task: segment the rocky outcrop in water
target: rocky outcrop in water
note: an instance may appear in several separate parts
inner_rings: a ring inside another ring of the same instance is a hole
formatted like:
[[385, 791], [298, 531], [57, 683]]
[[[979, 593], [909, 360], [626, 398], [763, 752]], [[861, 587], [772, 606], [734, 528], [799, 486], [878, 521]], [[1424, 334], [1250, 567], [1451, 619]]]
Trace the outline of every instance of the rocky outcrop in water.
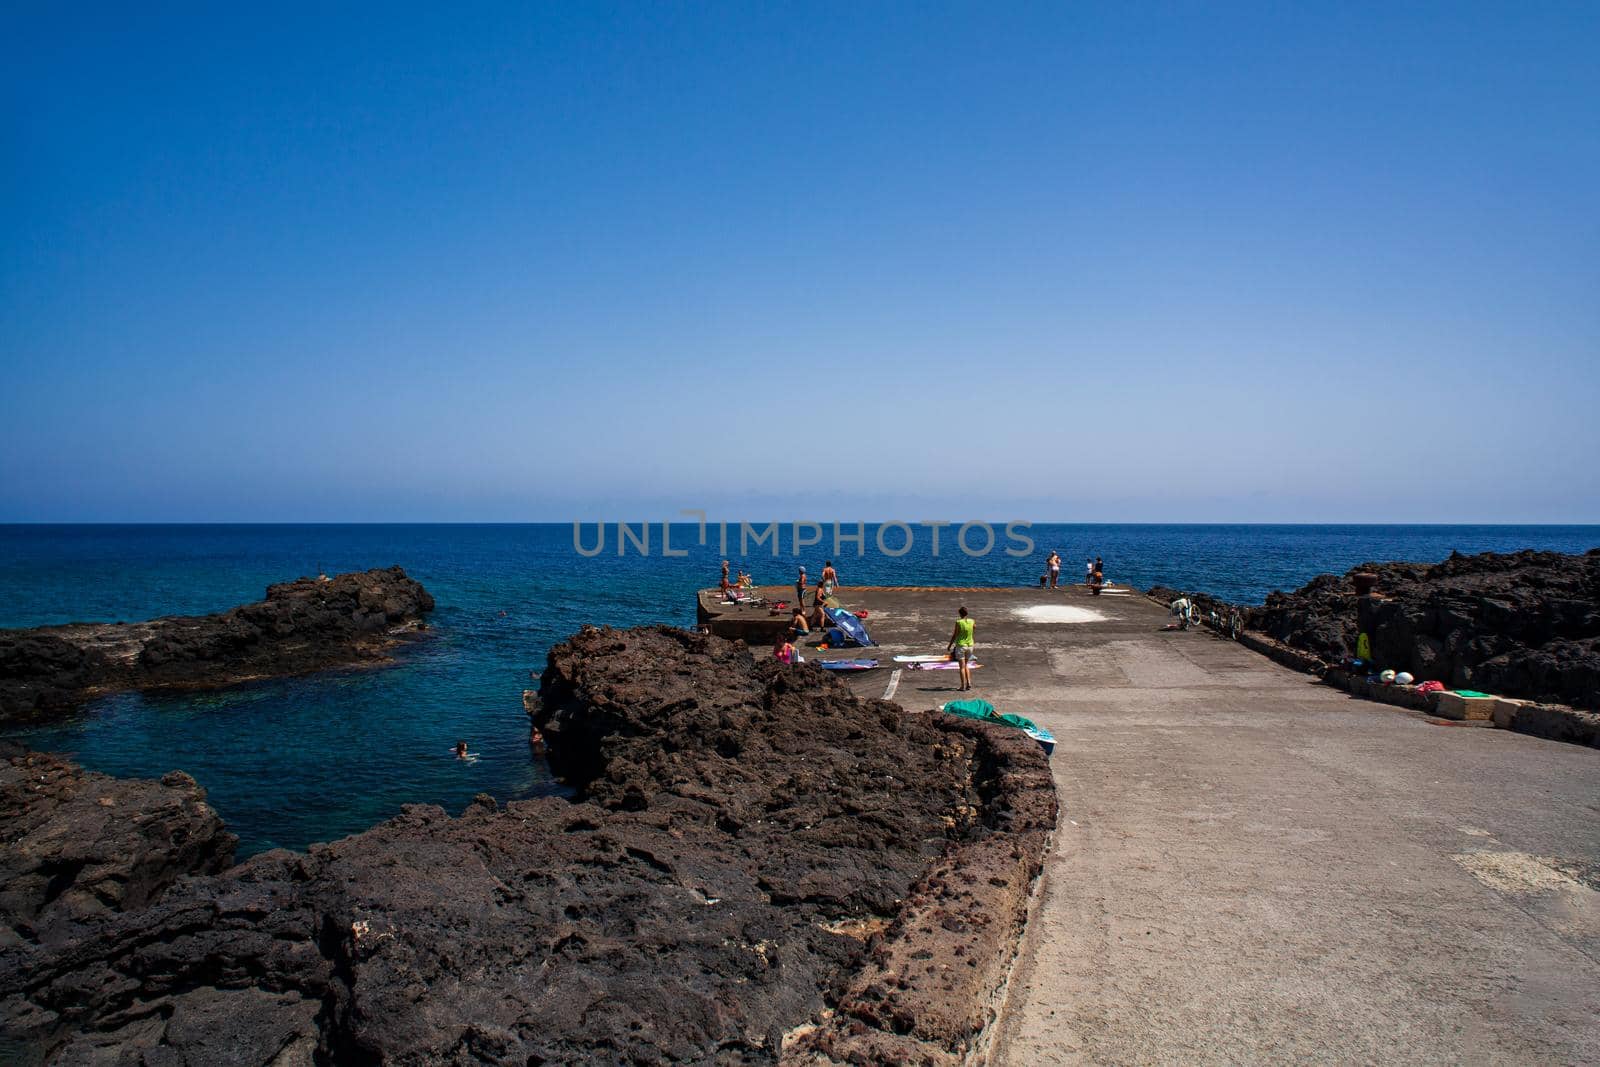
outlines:
[[587, 629], [551, 653], [534, 713], [577, 797], [497, 804], [483, 797], [459, 818], [420, 805], [369, 831], [306, 853], [266, 852], [224, 873], [178, 880], [148, 904], [112, 914], [72, 914], [45, 944], [24, 938], [0, 948], [0, 1039], [19, 1055], [50, 1062], [298, 1063], [819, 1062], [851, 1060], [952, 1063], [971, 1050], [993, 1012], [1055, 819], [1054, 787], [1040, 750], [1020, 732], [859, 698], [818, 668], [756, 661], [741, 644], [663, 628], [621, 631]]
[[327, 580], [305, 578], [268, 587], [265, 600], [207, 616], [162, 618], [138, 623], [89, 623], [21, 630], [0, 630], [0, 726], [67, 711], [89, 697], [114, 690], [153, 688], [206, 688], [383, 659], [401, 632], [421, 628], [422, 616], [435, 606], [431, 595], [399, 567], [342, 574]]
[[[1334, 664], [1353, 657], [1359, 632], [1370, 635], [1373, 664], [1446, 685], [1590, 709], [1600, 708], [1600, 548], [1582, 555], [1529, 551], [1506, 554], [1453, 555], [1439, 564], [1367, 563], [1342, 576], [1320, 575], [1294, 593], [1272, 592], [1262, 607], [1247, 609], [1249, 628]], [[1374, 596], [1357, 596], [1352, 578], [1360, 572], [1377, 576]]]

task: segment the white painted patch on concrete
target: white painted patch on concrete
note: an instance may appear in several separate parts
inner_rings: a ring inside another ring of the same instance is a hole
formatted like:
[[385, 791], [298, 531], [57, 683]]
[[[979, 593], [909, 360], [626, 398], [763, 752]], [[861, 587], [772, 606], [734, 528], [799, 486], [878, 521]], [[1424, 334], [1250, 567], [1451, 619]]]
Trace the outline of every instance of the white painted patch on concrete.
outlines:
[[1048, 604], [1013, 609], [1012, 615], [1027, 622], [1056, 624], [1065, 623], [1083, 623], [1104, 621], [1107, 616], [1096, 610], [1067, 605]]
[[1507, 894], [1529, 894], [1554, 891], [1582, 891], [1588, 889], [1584, 885], [1556, 868], [1551, 860], [1518, 852], [1498, 852], [1482, 851], [1454, 855], [1454, 859], [1488, 887]]

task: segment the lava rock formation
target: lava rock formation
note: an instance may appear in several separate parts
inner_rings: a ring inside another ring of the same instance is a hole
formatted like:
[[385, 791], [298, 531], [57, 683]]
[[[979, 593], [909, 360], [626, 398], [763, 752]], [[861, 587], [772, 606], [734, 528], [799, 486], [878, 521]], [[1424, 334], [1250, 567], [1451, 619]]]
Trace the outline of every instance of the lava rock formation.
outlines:
[[[1395, 562], [1362, 564], [1344, 575], [1320, 575], [1294, 593], [1272, 592], [1262, 607], [1246, 608], [1247, 627], [1333, 664], [1353, 657], [1359, 632], [1370, 635], [1372, 665], [1411, 673], [1418, 681], [1436, 679], [1451, 688], [1471, 688], [1506, 696], [1600, 710], [1600, 548], [1581, 555], [1527, 550], [1508, 554], [1453, 555], [1439, 564]], [[1378, 576], [1374, 596], [1358, 597], [1351, 578], [1361, 572]], [[1180, 595], [1164, 589], [1151, 591], [1157, 598]], [[1209, 598], [1196, 598], [1202, 609], [1211, 606]]]
[[0, 726], [66, 712], [93, 695], [124, 689], [211, 688], [259, 678], [295, 674], [366, 661], [382, 660], [400, 632], [418, 629], [435, 604], [428, 592], [398, 566], [319, 579], [305, 578], [268, 587], [265, 600], [207, 616], [161, 618], [139, 623], [85, 623], [20, 630], [0, 630]]
[[[25, 924], [0, 943], [0, 1052], [49, 1063], [421, 1064], [603, 1062], [957, 1062], [974, 1048], [995, 1009], [1055, 820], [1057, 801], [1041, 750], [1018, 731], [860, 698], [819, 668], [756, 661], [742, 644], [665, 628], [589, 629], [551, 652], [534, 714], [576, 796], [498, 804], [483, 796], [459, 817], [419, 805], [364, 833], [301, 853], [269, 851], [221, 874], [204, 874], [216, 852], [193, 853], [195, 874], [136, 900], [62, 912], [43, 935]], [[64, 839], [26, 789], [8, 822], [38, 854]]]

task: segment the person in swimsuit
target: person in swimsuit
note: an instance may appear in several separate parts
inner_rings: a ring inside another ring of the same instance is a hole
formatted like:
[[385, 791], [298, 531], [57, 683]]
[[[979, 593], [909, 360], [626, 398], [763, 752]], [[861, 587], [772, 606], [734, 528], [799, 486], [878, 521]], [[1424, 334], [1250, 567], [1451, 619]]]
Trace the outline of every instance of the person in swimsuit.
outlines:
[[960, 678], [960, 691], [967, 691], [971, 689], [970, 665], [975, 645], [974, 633], [975, 624], [964, 605], [958, 609], [958, 617], [947, 648], [947, 653], [953, 656], [959, 664]]
[[831, 596], [838, 582], [838, 576], [830, 559], [825, 564], [821, 576], [821, 587], [824, 591], [824, 596]]
[[774, 657], [782, 663], [789, 664], [794, 663], [796, 650], [785, 634], [780, 633], [775, 637], [774, 648]]
[[806, 570], [804, 566], [800, 566], [795, 586], [796, 594], [796, 604], [797, 608], [803, 606], [804, 600], [804, 594], [808, 584]]
[[1057, 589], [1061, 563], [1058, 552], [1052, 550], [1047, 561], [1047, 566], [1049, 577], [1049, 589]]
[[797, 604], [793, 611], [791, 622], [791, 626], [794, 636], [806, 635], [810, 632], [804, 612], [800, 605]]

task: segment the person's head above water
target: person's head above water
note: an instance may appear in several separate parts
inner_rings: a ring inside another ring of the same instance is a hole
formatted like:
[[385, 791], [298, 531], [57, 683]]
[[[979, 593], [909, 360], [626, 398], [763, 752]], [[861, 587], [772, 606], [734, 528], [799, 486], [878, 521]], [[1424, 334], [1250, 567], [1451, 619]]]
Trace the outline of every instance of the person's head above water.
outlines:
[[457, 755], [467, 755], [467, 742], [459, 739], [454, 749]]

